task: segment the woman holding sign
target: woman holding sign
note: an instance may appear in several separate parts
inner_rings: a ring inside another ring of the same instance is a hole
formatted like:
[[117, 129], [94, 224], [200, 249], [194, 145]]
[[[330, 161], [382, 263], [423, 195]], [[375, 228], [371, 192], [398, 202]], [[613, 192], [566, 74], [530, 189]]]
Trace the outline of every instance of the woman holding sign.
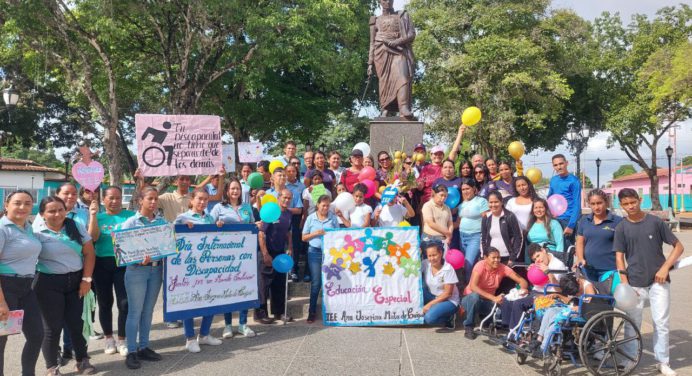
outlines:
[[[32, 287], [37, 260], [42, 247], [40, 242], [34, 234], [31, 225], [27, 220], [33, 208], [33, 198], [29, 192], [23, 190], [19, 190], [7, 195], [4, 206], [5, 214], [0, 220], [0, 321], [8, 321], [9, 311], [24, 310], [23, 323], [21, 329], [26, 340], [21, 354], [22, 374], [29, 375], [34, 374], [43, 336], [43, 332], [40, 309], [36, 295]], [[4, 352], [8, 336], [0, 336], [0, 374], [4, 374]]]
[[[214, 221], [219, 227], [225, 224], [246, 224], [255, 223], [253, 212], [250, 203], [241, 201], [241, 197], [243, 190], [241, 182], [234, 178], [231, 178], [224, 193], [222, 202], [214, 206], [210, 214]], [[238, 332], [247, 337], [251, 337], [255, 336], [255, 332], [247, 325], [247, 320], [248, 310], [241, 310], [239, 316], [239, 324]], [[225, 328], [223, 334], [223, 338], [232, 338], [234, 335], [232, 324], [232, 312], [224, 314], [225, 324]], [[257, 255], [257, 250], [251, 250], [251, 253]]]
[[41, 201], [39, 211], [45, 222], [45, 228], [40, 231], [42, 248], [36, 267], [38, 274], [34, 286], [43, 317], [44, 335], [42, 350], [49, 374], [57, 374], [60, 335], [65, 323], [71, 337], [77, 363], [76, 367], [78, 374], [92, 374], [97, 371], [90, 363], [87, 354], [87, 342], [82, 334], [84, 323], [82, 318], [83, 310], [83, 298], [90, 292], [95, 259], [93, 243], [85, 228], [72, 219], [66, 217], [67, 209], [65, 202], [58, 197], [48, 196]]
[[[157, 361], [163, 359], [160, 355], [148, 347], [154, 306], [155, 306], [162, 283], [162, 262], [158, 260], [152, 261], [148, 255], [141, 263], [127, 266], [125, 276], [125, 286], [128, 299], [128, 311], [126, 327], [128, 354], [126, 360], [126, 366], [130, 369], [137, 369], [141, 367], [140, 360]], [[154, 187], [148, 186], [141, 189], [137, 197], [140, 209], [135, 215], [127, 219], [122, 225], [121, 229], [129, 229], [167, 224], [164, 218], [158, 215], [158, 192]]]

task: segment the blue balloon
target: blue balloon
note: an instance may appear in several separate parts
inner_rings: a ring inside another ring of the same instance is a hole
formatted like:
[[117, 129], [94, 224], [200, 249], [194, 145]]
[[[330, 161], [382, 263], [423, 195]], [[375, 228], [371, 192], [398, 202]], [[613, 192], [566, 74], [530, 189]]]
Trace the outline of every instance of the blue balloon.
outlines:
[[455, 208], [459, 205], [461, 197], [459, 189], [456, 187], [449, 187], [448, 190], [448, 196], [445, 202], [445, 203], [450, 209], [454, 209]]
[[277, 222], [281, 214], [281, 210], [278, 204], [271, 202], [264, 205], [263, 205], [260, 211], [260, 219], [264, 222], [268, 223], [272, 223]]
[[288, 273], [292, 269], [294, 264], [293, 260], [290, 255], [284, 254], [276, 256], [273, 260], [272, 265], [275, 271], [282, 273]]

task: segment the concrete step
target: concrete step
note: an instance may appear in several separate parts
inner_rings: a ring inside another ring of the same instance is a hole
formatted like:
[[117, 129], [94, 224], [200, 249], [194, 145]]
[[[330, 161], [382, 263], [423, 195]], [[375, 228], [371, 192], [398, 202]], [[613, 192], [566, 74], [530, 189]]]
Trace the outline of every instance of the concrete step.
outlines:
[[[298, 297], [289, 299], [287, 306], [287, 314], [295, 319], [306, 319], [308, 315], [309, 307], [309, 296], [305, 297]], [[318, 318], [321, 318], [321, 298], [318, 298], [317, 307], [317, 314]]]
[[288, 286], [288, 292], [289, 298], [300, 297], [309, 297], [310, 293], [310, 286], [311, 286], [310, 282], [295, 282], [289, 281]]

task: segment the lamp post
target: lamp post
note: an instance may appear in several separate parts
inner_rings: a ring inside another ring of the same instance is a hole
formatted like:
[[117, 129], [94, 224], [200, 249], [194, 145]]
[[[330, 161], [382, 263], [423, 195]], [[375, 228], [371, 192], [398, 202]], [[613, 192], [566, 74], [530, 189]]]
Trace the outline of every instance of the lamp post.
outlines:
[[674, 151], [672, 147], [670, 145], [665, 149], [668, 161], [668, 178], [669, 182], [668, 189], [668, 206], [672, 212], [673, 205], [672, 204], [672, 172], [671, 159]]
[[577, 164], [576, 169], [576, 176], [581, 178], [581, 164], [580, 158], [581, 154], [587, 143], [590, 136], [591, 136], [589, 128], [585, 127], [577, 128], [573, 127], [567, 132], [566, 137], [570, 148], [574, 151], [576, 159]]
[[600, 189], [600, 170], [601, 162], [602, 162], [600, 158], [597, 158], [595, 162], [596, 162], [597, 170], [597, 184], [596, 188], [599, 189]]
[[326, 147], [327, 146], [323, 143], [324, 144], [320, 144], [319, 149], [319, 151], [323, 152], [324, 154]]
[[8, 120], [11, 124], [11, 111], [17, 104], [19, 100], [19, 91], [15, 90], [13, 85], [11, 83], [10, 86], [2, 91], [3, 100], [5, 104], [8, 115]]
[[69, 152], [66, 152], [62, 154], [62, 156], [65, 162], [65, 179], [68, 180], [69, 180], [69, 175], [68, 173], [70, 160], [72, 156], [73, 155]]
[[307, 142], [309, 143], [306, 143], [305, 148], [306, 146], [306, 151], [312, 151], [312, 146], [311, 142]]

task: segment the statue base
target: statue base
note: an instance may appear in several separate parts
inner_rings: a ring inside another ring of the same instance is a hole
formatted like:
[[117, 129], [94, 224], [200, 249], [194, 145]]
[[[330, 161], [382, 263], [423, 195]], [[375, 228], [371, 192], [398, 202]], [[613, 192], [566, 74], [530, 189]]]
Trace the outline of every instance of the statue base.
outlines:
[[400, 117], [378, 117], [370, 122], [370, 142], [371, 154], [377, 166], [377, 154], [381, 151], [393, 152], [397, 150], [400, 150], [412, 156], [413, 148], [416, 144], [423, 142], [423, 133], [424, 127], [423, 122], [414, 120], [407, 120]]

